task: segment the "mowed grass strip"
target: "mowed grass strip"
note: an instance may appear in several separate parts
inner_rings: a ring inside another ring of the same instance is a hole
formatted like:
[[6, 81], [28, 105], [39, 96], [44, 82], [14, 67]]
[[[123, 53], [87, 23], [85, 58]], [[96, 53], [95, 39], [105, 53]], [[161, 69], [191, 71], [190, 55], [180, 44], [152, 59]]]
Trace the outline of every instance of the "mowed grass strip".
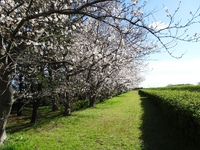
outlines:
[[113, 98], [95, 106], [94, 108], [90, 108], [85, 110], [74, 112], [71, 116], [67, 117], [57, 117], [56, 119], [52, 119], [48, 124], [45, 124], [39, 127], [34, 127], [11, 134], [8, 135], [8, 140], [5, 144], [5, 149], [28, 150], [83, 150], [125, 150], [138, 150], [142, 149], [143, 143], [142, 139], [140, 138], [142, 134], [140, 128], [142, 124], [142, 120], [143, 110], [141, 106], [141, 101], [136, 91], [132, 91]]

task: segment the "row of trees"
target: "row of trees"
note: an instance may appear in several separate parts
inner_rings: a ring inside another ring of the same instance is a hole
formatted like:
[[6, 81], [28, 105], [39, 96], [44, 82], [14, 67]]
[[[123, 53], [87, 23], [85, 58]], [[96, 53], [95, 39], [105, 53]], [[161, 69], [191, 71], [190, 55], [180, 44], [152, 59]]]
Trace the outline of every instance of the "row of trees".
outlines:
[[[169, 46], [162, 42], [162, 37], [170, 37], [173, 39], [193, 41], [197, 39], [196, 37], [192, 39], [176, 32], [174, 35], [170, 32], [165, 32], [172, 30], [179, 30], [193, 24], [198, 15], [194, 14], [186, 24], [182, 25], [173, 21], [176, 12], [172, 15], [168, 16], [171, 23], [163, 28], [158, 28], [154, 26], [150, 26], [146, 19], [154, 14], [143, 12], [147, 1], [141, 2], [134, 0], [130, 1], [126, 0], [56, 0], [48, 1], [42, 0], [38, 1], [30, 0], [1, 0], [0, 3], [0, 145], [6, 138], [6, 133], [5, 128], [14, 100], [22, 98], [34, 99], [36, 111], [39, 103], [43, 97], [52, 96], [59, 94], [65, 107], [66, 116], [69, 112], [70, 103], [75, 101], [81, 97], [88, 97], [91, 108], [94, 104], [96, 99], [103, 99], [138, 86], [141, 80], [140, 72], [144, 64], [143, 59], [148, 55], [155, 52], [159, 42], [167, 51]], [[13, 91], [13, 86], [18, 89], [17, 91]], [[155, 40], [149, 40], [152, 35]]]

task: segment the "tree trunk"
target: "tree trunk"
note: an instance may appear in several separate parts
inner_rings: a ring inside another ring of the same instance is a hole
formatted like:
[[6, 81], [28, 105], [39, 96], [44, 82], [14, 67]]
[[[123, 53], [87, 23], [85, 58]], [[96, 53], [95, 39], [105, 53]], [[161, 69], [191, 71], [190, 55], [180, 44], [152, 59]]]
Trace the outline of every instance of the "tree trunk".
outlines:
[[22, 99], [19, 99], [17, 103], [17, 116], [22, 116], [22, 108], [23, 106]]
[[52, 111], [57, 111], [58, 109], [58, 104], [57, 104], [55, 99], [53, 99], [52, 102]]
[[68, 116], [71, 115], [71, 109], [68, 103], [65, 104], [64, 116]]
[[38, 109], [40, 104], [40, 100], [38, 99], [34, 102], [33, 103], [33, 107], [31, 119], [31, 123], [36, 123], [37, 121], [38, 113]]
[[65, 94], [65, 100], [64, 105], [65, 109], [64, 112], [64, 116], [67, 116], [71, 115], [71, 111], [69, 98], [69, 94], [67, 91]]
[[104, 98], [102, 97], [100, 97], [100, 101], [101, 103], [104, 102]]
[[96, 98], [96, 96], [94, 95], [92, 96], [90, 96], [89, 101], [89, 107], [94, 107], [95, 102]]
[[14, 102], [13, 97], [13, 91], [11, 83], [11, 75], [8, 73], [4, 73], [0, 71], [0, 144], [1, 146], [6, 138], [6, 128], [7, 120], [10, 114], [13, 102]]

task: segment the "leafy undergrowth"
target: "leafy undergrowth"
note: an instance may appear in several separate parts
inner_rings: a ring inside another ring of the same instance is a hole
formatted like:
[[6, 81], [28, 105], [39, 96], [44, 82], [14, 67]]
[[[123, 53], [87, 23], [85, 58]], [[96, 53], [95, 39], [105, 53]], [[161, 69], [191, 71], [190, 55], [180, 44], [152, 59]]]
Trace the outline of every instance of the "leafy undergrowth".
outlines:
[[8, 139], [5, 144], [1, 149], [8, 150], [81, 150], [152, 150], [187, 150], [198, 150], [198, 146], [194, 143], [191, 143], [186, 139], [165, 119], [154, 105], [147, 98], [140, 98], [136, 91], [131, 91], [97, 105], [95, 107], [80, 111], [73, 112], [72, 116], [64, 117], [58, 114], [51, 114], [49, 111], [49, 115], [45, 122], [41, 120], [37, 125], [27, 127], [18, 131], [12, 132], [12, 129], [16, 127], [13, 123], [9, 125], [9, 130]]

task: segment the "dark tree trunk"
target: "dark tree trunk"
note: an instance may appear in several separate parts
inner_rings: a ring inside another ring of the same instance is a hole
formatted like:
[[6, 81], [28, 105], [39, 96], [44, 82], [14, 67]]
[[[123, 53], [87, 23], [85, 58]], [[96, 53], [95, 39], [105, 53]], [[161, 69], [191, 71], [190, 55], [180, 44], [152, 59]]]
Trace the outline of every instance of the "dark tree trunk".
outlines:
[[96, 96], [94, 95], [92, 96], [90, 96], [89, 99], [89, 107], [94, 107], [95, 102], [96, 98]]
[[[33, 103], [33, 107], [31, 119], [31, 123], [35, 123], [34, 124], [37, 122], [38, 114], [38, 109], [40, 105], [40, 100], [38, 97]], [[37, 88], [37, 90], [38, 94], [42, 94], [42, 85], [41, 81], [38, 81]], [[40, 70], [43, 75], [42, 69], [43, 71], [43, 69], [42, 67], [41, 70]], [[33, 85], [33, 84], [34, 83], [30, 84]]]
[[47, 103], [45, 99], [43, 99], [42, 104], [42, 106], [47, 106]]
[[52, 102], [52, 111], [57, 111], [58, 110], [58, 106], [55, 99], [53, 99]]
[[65, 108], [64, 112], [64, 116], [68, 116], [71, 115], [71, 111], [69, 99], [69, 94], [67, 91], [65, 94], [65, 99], [64, 106]]
[[7, 120], [10, 114], [13, 102], [14, 102], [13, 97], [13, 91], [11, 83], [11, 75], [8, 73], [4, 72], [0, 70], [0, 144], [1, 146], [6, 138], [6, 128]]
[[64, 112], [64, 116], [68, 116], [71, 115], [71, 109], [68, 103], [67, 102], [64, 106], [65, 108]]
[[17, 116], [22, 116], [23, 114], [22, 115], [22, 110], [23, 104], [21, 99], [19, 99], [17, 103]]
[[100, 102], [104, 102], [104, 98], [102, 97], [100, 97]]
[[95, 102], [96, 98], [96, 95], [94, 86], [91, 86], [89, 92], [88, 91], [89, 101], [89, 107], [94, 107]]
[[36, 99], [34, 103], [33, 101], [33, 107], [31, 119], [31, 123], [36, 123], [37, 122], [38, 114], [38, 109], [40, 104], [40, 100], [38, 98], [37, 101]]

